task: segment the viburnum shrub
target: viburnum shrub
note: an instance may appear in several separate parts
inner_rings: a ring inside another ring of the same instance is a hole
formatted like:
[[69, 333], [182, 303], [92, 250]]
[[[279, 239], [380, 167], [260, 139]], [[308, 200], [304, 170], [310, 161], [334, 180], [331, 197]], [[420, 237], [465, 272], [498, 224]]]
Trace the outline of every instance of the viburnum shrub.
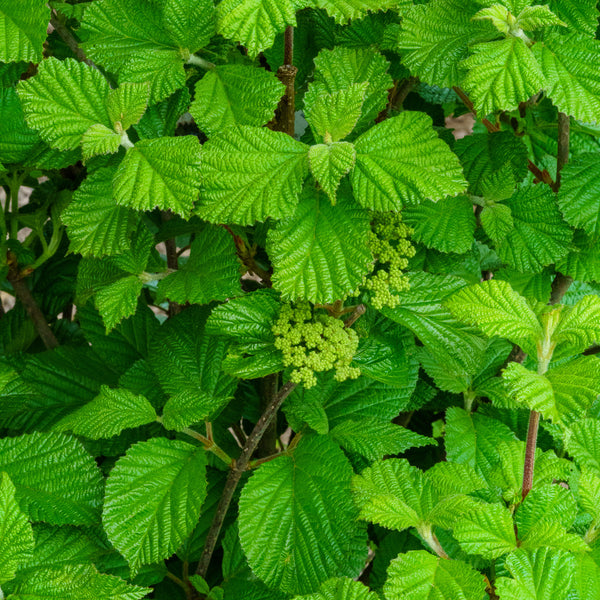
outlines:
[[[193, 600], [600, 600], [600, 207], [600, 47], [596, 0], [273, 0], [0, 0], [0, 182], [6, 194], [0, 216], [3, 301], [0, 337], [0, 600]], [[463, 115], [467, 135], [456, 141], [451, 126]]]

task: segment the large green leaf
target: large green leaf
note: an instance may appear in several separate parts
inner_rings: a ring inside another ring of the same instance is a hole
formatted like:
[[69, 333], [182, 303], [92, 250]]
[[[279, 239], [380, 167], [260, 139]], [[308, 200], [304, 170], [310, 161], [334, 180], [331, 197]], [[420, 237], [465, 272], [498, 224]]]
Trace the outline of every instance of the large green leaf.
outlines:
[[117, 204], [140, 210], [151, 210], [158, 207], [188, 217], [198, 197], [200, 182], [200, 145], [194, 135], [174, 138], [162, 138], [140, 141], [134, 147], [129, 149], [114, 178], [114, 193]]
[[388, 579], [384, 587], [385, 596], [387, 600], [465, 600], [481, 600], [485, 592], [486, 585], [483, 577], [468, 564], [459, 560], [448, 560], [437, 557], [422, 550], [402, 554], [391, 562], [388, 572]]
[[46, 2], [42, 0], [24, 0], [17, 2], [10, 0], [0, 0], [0, 30], [2, 34], [2, 43], [0, 43], [0, 61], [7, 63], [21, 61], [39, 63], [42, 58], [43, 44], [46, 38], [48, 23], [50, 19], [50, 12]]
[[357, 206], [351, 198], [341, 198], [337, 206], [333, 207], [328, 199], [316, 189], [308, 185], [293, 217], [282, 221], [268, 233], [267, 249], [273, 264], [273, 285], [286, 298], [294, 300], [298, 298], [321, 304], [332, 303], [347, 296], [359, 286], [370, 269], [373, 259], [367, 243], [370, 229], [370, 218], [367, 212]]
[[138, 571], [141, 565], [155, 563], [172, 555], [191, 532], [196, 523], [206, 495], [206, 481], [205, 477], [206, 455], [202, 448], [184, 442], [162, 438], [155, 438], [148, 441], [137, 443], [129, 449], [125, 456], [118, 460], [107, 481], [103, 515], [103, 524], [110, 541], [127, 560], [133, 572]]
[[596, 32], [599, 14], [596, 0], [549, 0], [549, 5], [552, 10], [563, 22], [567, 23], [570, 31], [575, 31], [579, 33], [583, 33], [593, 38]]
[[399, 210], [405, 204], [415, 204], [424, 199], [438, 200], [447, 195], [457, 195], [465, 190], [466, 185], [458, 159], [435, 133], [430, 117], [422, 113], [406, 111], [380, 123], [354, 141], [357, 155], [356, 165], [351, 175], [351, 180], [357, 200], [364, 206], [376, 210]]
[[265, 221], [268, 217], [279, 218], [288, 217], [293, 213], [308, 167], [308, 147], [281, 132], [247, 126], [230, 127], [216, 134], [203, 146], [202, 163], [202, 190], [200, 207], [196, 210], [200, 217], [215, 223], [226, 223], [252, 224], [256, 221]]
[[86, 453], [81, 443], [66, 435], [55, 433], [34, 433], [0, 440], [0, 471], [5, 471], [10, 477], [16, 487], [16, 496], [22, 508], [31, 520], [57, 524], [91, 525], [96, 523], [99, 515], [102, 498], [102, 477], [92, 457]]
[[273, 73], [252, 66], [231, 64], [219, 66], [209, 72], [196, 84], [194, 100], [190, 107], [190, 111], [200, 129], [209, 136], [233, 125], [243, 125], [262, 126], [271, 120], [285, 89]]
[[66, 150], [78, 147], [81, 142], [83, 134], [93, 125], [99, 124], [112, 127], [105, 103], [109, 90], [108, 82], [97, 69], [72, 59], [60, 61], [55, 58], [49, 58], [40, 64], [36, 76], [20, 83], [18, 90], [29, 126], [39, 131], [42, 138], [52, 146], [59, 149]]
[[298, 596], [293, 600], [378, 600], [378, 596], [361, 583], [347, 578], [337, 578], [329, 580], [322, 584], [318, 592], [305, 596]]
[[316, 590], [321, 582], [335, 575], [356, 576], [361, 568], [365, 550], [363, 534], [356, 521], [357, 513], [350, 496], [351, 466], [341, 450], [326, 437], [312, 437], [301, 441], [292, 454], [281, 456], [261, 466], [244, 487], [240, 500], [240, 537], [245, 554], [252, 569], [267, 585], [292, 593], [305, 593]]
[[18, 569], [31, 557], [34, 546], [33, 530], [26, 516], [22, 511], [15, 496], [15, 487], [7, 473], [0, 473], [0, 585], [13, 579]]

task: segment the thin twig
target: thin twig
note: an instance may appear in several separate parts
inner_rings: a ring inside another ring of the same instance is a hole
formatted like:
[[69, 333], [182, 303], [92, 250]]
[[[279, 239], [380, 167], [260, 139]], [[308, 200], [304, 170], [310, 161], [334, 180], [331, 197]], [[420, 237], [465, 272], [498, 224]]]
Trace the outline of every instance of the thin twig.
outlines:
[[279, 104], [277, 111], [273, 129], [277, 131], [281, 131], [293, 137], [295, 132], [295, 81], [298, 70], [293, 64], [294, 58], [294, 27], [288, 26], [285, 31], [284, 48], [284, 64], [278, 69], [277, 74], [278, 79], [285, 85], [286, 89], [285, 94]]
[[[164, 241], [166, 251], [167, 267], [174, 271], [178, 270], [178, 252], [175, 238], [169, 238]], [[174, 316], [182, 312], [182, 306], [175, 302], [169, 301], [169, 310], [168, 312], [169, 316]], [[161, 215], [162, 222], [166, 223], [172, 219], [173, 217], [172, 213], [162, 210]]]
[[557, 171], [556, 180], [553, 186], [553, 191], [558, 192], [559, 191], [561, 182], [561, 172], [563, 168], [568, 162], [570, 149], [570, 117], [562, 112], [558, 112], [558, 140], [557, 163]]

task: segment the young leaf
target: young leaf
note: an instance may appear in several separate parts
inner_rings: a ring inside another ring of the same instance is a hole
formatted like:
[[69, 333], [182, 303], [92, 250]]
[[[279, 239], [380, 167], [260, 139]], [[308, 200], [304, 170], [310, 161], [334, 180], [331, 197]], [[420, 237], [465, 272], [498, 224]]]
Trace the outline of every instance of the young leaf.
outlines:
[[533, 6], [527, 6], [518, 14], [516, 27], [519, 27], [525, 31], [531, 31], [536, 29], [558, 25], [566, 27], [567, 25], [558, 16], [557, 17], [547, 5], [537, 5]]
[[323, 9], [331, 16], [335, 19], [336, 23], [345, 24], [350, 20], [359, 19], [363, 18], [368, 12], [373, 11], [386, 10], [391, 8], [396, 9], [402, 9], [410, 6], [409, 0], [312, 0], [311, 4], [318, 8]]
[[74, 438], [59, 433], [35, 433], [0, 440], [0, 472], [5, 471], [11, 479], [16, 489], [16, 496], [22, 509], [32, 521], [43, 521], [53, 524], [91, 525], [96, 523], [99, 515], [102, 498], [102, 478], [94, 460]]
[[[292, 593], [306, 593], [314, 590], [329, 577], [339, 575], [355, 576], [364, 558], [364, 537], [356, 522], [356, 511], [349, 496], [352, 468], [341, 450], [326, 437], [311, 437], [302, 440], [292, 454], [281, 456], [260, 466], [243, 489], [239, 505], [240, 515], [239, 522], [241, 543], [251, 568], [268, 585]], [[316, 546], [319, 550], [318, 554], [313, 551]]]
[[455, 600], [459, 598], [466, 600], [481, 600], [485, 592], [485, 582], [482, 576], [469, 565], [459, 560], [447, 560], [433, 555], [423, 550], [418, 550], [402, 554], [391, 562], [388, 572], [388, 579], [384, 587], [385, 596], [387, 600], [427, 600], [431, 597], [431, 590], [435, 590], [435, 600]]
[[64, 150], [78, 147], [86, 131], [93, 125], [99, 124], [112, 127], [105, 103], [109, 90], [108, 82], [97, 69], [72, 59], [60, 61], [55, 58], [49, 58], [40, 64], [36, 76], [20, 83], [18, 90], [29, 126], [39, 131], [41, 137], [53, 147]]
[[597, 4], [594, 0], [550, 0], [549, 4], [551, 9], [561, 20], [567, 24], [568, 31], [581, 33], [593, 38], [595, 36], [599, 15]]
[[33, 529], [26, 516], [21, 510], [15, 496], [15, 487], [6, 473], [0, 473], [0, 585], [14, 578], [17, 571], [31, 557], [34, 546]]
[[216, 13], [213, 0], [165, 0], [163, 11], [163, 18], [164, 28], [170, 39], [181, 49], [187, 49], [190, 53], [194, 53], [208, 45], [211, 39], [216, 32]]
[[[557, 523], [567, 530], [572, 526], [577, 514], [577, 508], [575, 499], [571, 491], [564, 488], [560, 485], [554, 484], [546, 484], [530, 491], [522, 504], [518, 507], [515, 520], [520, 538], [525, 538], [536, 530], [542, 523]], [[585, 480], [582, 476], [581, 483]]]
[[506, 383], [507, 390], [512, 397], [530, 409], [541, 413], [544, 418], [552, 420], [554, 422], [560, 422], [562, 412], [561, 407], [557, 405], [557, 401], [551, 383], [545, 376], [529, 370], [519, 363], [514, 362], [510, 362], [503, 373], [503, 378]]
[[121, 144], [121, 135], [104, 125], [98, 123], [91, 126], [84, 134], [81, 141], [82, 151], [84, 162], [97, 155], [112, 154], [118, 152]]
[[3, 40], [0, 44], [0, 61], [7, 63], [21, 61], [40, 63], [42, 59], [43, 44], [47, 35], [47, 26], [50, 19], [50, 12], [46, 2], [42, 0], [24, 0], [16, 3], [9, 0], [3, 0], [0, 4], [0, 28]]
[[347, 578], [335, 578], [327, 581], [321, 585], [319, 592], [305, 596], [297, 596], [293, 600], [378, 600], [378, 596], [361, 583]]
[[556, 356], [574, 355], [580, 353], [600, 340], [600, 297], [593, 295], [586, 295], [574, 306], [570, 308], [564, 308], [559, 322], [551, 338], [558, 344], [564, 344], [564, 348], [558, 347]]
[[370, 229], [368, 213], [357, 206], [351, 199], [341, 198], [337, 206], [333, 207], [323, 194], [308, 185], [292, 218], [281, 221], [268, 235], [267, 250], [274, 266], [273, 283], [285, 298], [293, 299], [300, 298], [309, 300], [314, 303], [332, 303], [354, 291], [361, 283], [373, 261], [367, 242]]
[[239, 126], [226, 129], [213, 136], [203, 147], [202, 160], [202, 186], [201, 202], [197, 212], [200, 217], [214, 223], [236, 223], [248, 225], [258, 221], [265, 221], [268, 217], [279, 218], [289, 217], [294, 211], [308, 168], [308, 147], [283, 133], [247, 126]]
[[133, 572], [137, 572], [141, 565], [155, 563], [172, 555], [191, 532], [196, 523], [206, 495], [206, 456], [203, 449], [181, 441], [162, 438], [154, 438], [148, 441], [135, 444], [117, 462], [107, 480], [103, 514], [103, 524], [110, 541], [127, 560]]
[[507, 282], [491, 280], [462, 289], [448, 299], [445, 304], [454, 316], [461, 320], [477, 326], [489, 337], [498, 336], [506, 338], [522, 347], [529, 353], [536, 355], [535, 345], [537, 341], [542, 338], [542, 328], [536, 316], [523, 297], [516, 293]]
[[514, 224], [510, 207], [503, 204], [492, 204], [484, 207], [480, 214], [481, 224], [486, 233], [496, 244], [501, 243], [514, 228]]
[[218, 397], [200, 390], [193, 391], [189, 388], [174, 394], [168, 399], [163, 408], [162, 423], [165, 428], [170, 430], [181, 431], [195, 423], [211, 419], [213, 415], [218, 414], [221, 409], [233, 398], [231, 397]]
[[356, 165], [351, 175], [351, 180], [355, 195], [360, 204], [375, 211], [398, 210], [405, 204], [415, 204], [424, 199], [438, 200], [447, 195], [456, 195], [464, 191], [466, 186], [458, 160], [443, 141], [437, 137], [430, 118], [422, 113], [406, 111], [397, 116], [383, 121], [358, 138], [355, 142], [357, 156]]
[[337, 142], [330, 144], [320, 144], [311, 146], [308, 156], [310, 169], [315, 179], [327, 194], [332, 204], [336, 205], [336, 193], [342, 179], [354, 166], [356, 161], [356, 152], [353, 144], [346, 142]]
[[138, 427], [155, 421], [157, 416], [155, 410], [146, 398], [125, 389], [112, 389], [107, 386], [103, 386], [98, 396], [91, 402], [61, 420], [53, 429], [60, 431], [70, 431], [77, 435], [90, 439], [109, 438], [120, 434], [124, 429]]
[[139, 122], [146, 110], [148, 102], [149, 92], [149, 83], [123, 83], [116, 89], [110, 90], [106, 103], [108, 113], [115, 131], [119, 132], [126, 131], [132, 126]]
[[143, 286], [143, 281], [136, 275], [127, 275], [129, 276], [120, 277], [112, 283], [103, 287], [97, 291], [95, 298], [95, 303], [104, 321], [107, 334], [124, 319], [133, 315], [136, 310], [139, 296]]
[[571, 428], [571, 434], [568, 439], [567, 446], [569, 453], [580, 467], [586, 467], [600, 477], [600, 421], [591, 418], [587, 418], [575, 423]]

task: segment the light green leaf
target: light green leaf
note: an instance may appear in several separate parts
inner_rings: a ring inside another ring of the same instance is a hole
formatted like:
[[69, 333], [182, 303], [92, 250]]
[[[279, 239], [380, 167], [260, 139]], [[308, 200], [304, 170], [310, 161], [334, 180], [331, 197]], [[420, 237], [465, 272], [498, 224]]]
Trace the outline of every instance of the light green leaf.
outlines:
[[573, 32], [582, 33], [593, 38], [596, 32], [599, 14], [596, 0], [549, 0], [549, 4], [552, 11], [563, 21], [567, 24], [569, 32]]
[[268, 217], [279, 218], [289, 217], [293, 213], [308, 167], [308, 147], [281, 132], [246, 126], [230, 127], [216, 134], [203, 146], [202, 161], [202, 186], [201, 203], [197, 211], [200, 217], [214, 223], [236, 223], [248, 225], [258, 221], [265, 221]]
[[390, 65], [382, 54], [373, 49], [337, 46], [332, 50], [323, 49], [314, 60], [315, 69], [313, 86], [318, 87], [320, 93], [334, 94], [347, 89], [354, 84], [368, 83], [362, 108], [362, 115], [353, 130], [357, 133], [364, 131], [387, 105], [388, 92], [393, 86], [393, 80], [387, 72]]
[[43, 44], [46, 39], [48, 24], [50, 20], [50, 12], [46, 2], [42, 0], [24, 0], [17, 2], [10, 0], [0, 0], [0, 30], [3, 40], [0, 44], [0, 61], [7, 63], [21, 61], [39, 63], [42, 59]]
[[196, 84], [194, 100], [190, 107], [190, 111], [199, 128], [209, 136], [231, 126], [238, 125], [262, 126], [272, 119], [285, 88], [272, 72], [246, 65], [232, 64], [219, 66], [209, 72]]
[[178, 431], [182, 431], [191, 425], [208, 419], [213, 415], [217, 414], [232, 398], [230, 397], [218, 397], [200, 390], [194, 391], [188, 389], [172, 395], [166, 403], [163, 410], [162, 423], [166, 429]]
[[518, 550], [506, 558], [505, 566], [513, 578], [501, 577], [497, 578], [495, 583], [497, 592], [501, 600], [566, 600], [568, 596], [575, 569], [575, 558], [565, 551], [542, 548], [534, 551]]
[[574, 576], [574, 587], [577, 591], [578, 595], [577, 597], [581, 599], [598, 600], [600, 597], [600, 568], [595, 561], [593, 557], [588, 554], [580, 553], [575, 558], [577, 564]]
[[111, 128], [111, 122], [105, 106], [105, 100], [109, 92], [108, 82], [97, 69], [72, 59], [61, 61], [50, 57], [40, 63], [36, 76], [19, 83], [18, 90], [22, 102], [28, 125], [39, 132], [42, 138], [53, 147], [64, 150], [78, 147], [85, 132], [93, 125], [101, 124]]
[[326, 143], [337, 142], [348, 136], [356, 125], [360, 117], [368, 86], [368, 82], [362, 83], [354, 83], [345, 89], [329, 94], [323, 92], [324, 85], [315, 84], [310, 87], [304, 101], [304, 110], [306, 118], [316, 135], [316, 141]]
[[429, 248], [434, 248], [443, 252], [451, 252], [463, 254], [471, 248], [476, 224], [472, 203], [466, 195], [456, 197], [448, 197], [435, 202], [427, 200], [416, 206], [409, 206], [403, 212], [403, 219], [414, 231], [412, 238], [422, 243]]
[[102, 501], [102, 476], [93, 459], [74, 438], [59, 433], [34, 433], [0, 440], [0, 471], [4, 471], [8, 474], [15, 486], [17, 500], [31, 521], [43, 521], [53, 524], [91, 525], [97, 522]]
[[545, 70], [538, 63], [530, 48], [519, 37], [510, 37], [502, 40], [478, 44], [472, 48], [473, 54], [460, 64], [468, 71], [463, 81], [463, 86], [471, 98], [478, 113], [485, 115], [498, 110], [512, 110], [538, 92], [545, 86], [546, 80], [544, 76]]
[[0, 585], [13, 579], [17, 571], [31, 557], [34, 546], [33, 530], [26, 516], [21, 510], [15, 496], [15, 487], [7, 473], [0, 473]]
[[102, 316], [106, 329], [107, 334], [124, 319], [134, 314], [137, 307], [137, 302], [143, 286], [142, 280], [136, 275], [130, 275], [122, 277], [98, 290], [95, 296], [95, 304]]
[[589, 547], [579, 534], [573, 533], [568, 533], [559, 523], [553, 522], [543, 522], [526, 536], [521, 541], [521, 548], [528, 550], [534, 550], [540, 548], [553, 548], [577, 553], [588, 552]]
[[[509, 22], [509, 10], [501, 4], [493, 4], [480, 10], [479, 10], [473, 18], [473, 20], [489, 20], [494, 26], [499, 31], [507, 36], [507, 38], [511, 30], [511, 25]], [[512, 14], [513, 19], [516, 17]], [[514, 30], [518, 32], [518, 28]]]
[[360, 19], [366, 16], [367, 13], [390, 9], [390, 8], [399, 9], [407, 8], [411, 3], [407, 0], [312, 0], [311, 4], [318, 8], [323, 9], [340, 24], [346, 24], [349, 20]]
[[571, 528], [577, 515], [577, 508], [575, 499], [572, 492], [558, 484], [550, 483], [536, 488], [530, 491], [516, 512], [516, 524], [518, 528], [519, 537], [524, 538], [534, 531], [539, 525], [546, 522], [551, 523], [557, 523], [567, 529]]
[[333, 207], [323, 194], [311, 187], [307, 187], [295, 214], [290, 218], [282, 221], [270, 231], [267, 240], [267, 250], [273, 264], [274, 272], [272, 277], [274, 286], [286, 298], [293, 299], [300, 298], [309, 300], [314, 303], [331, 303], [348, 295], [359, 286], [372, 265], [373, 258], [367, 244], [370, 218], [368, 213], [360, 208], [349, 198], [341, 198], [337, 206]]
[[518, 14], [516, 27], [519, 27], [525, 31], [531, 31], [540, 28], [558, 25], [567, 27], [567, 24], [557, 17], [547, 5], [536, 5], [534, 6], [527, 6]]
[[158, 291], [160, 298], [167, 298], [174, 302], [182, 304], [188, 303], [207, 304], [214, 300], [224, 301], [228, 298], [237, 296], [241, 294], [239, 262], [236, 256], [234, 243], [230, 235], [224, 228], [208, 225], [198, 232], [191, 246], [190, 255], [186, 263], [182, 265], [179, 269], [159, 282]]
[[406, 552], [392, 561], [388, 570], [388, 579], [384, 587], [384, 593], [387, 600], [458, 600], [481, 600], [485, 592], [485, 582], [483, 577], [469, 565], [459, 560], [446, 560], [422, 550]]
[[587, 235], [581, 230], [575, 230], [573, 237], [573, 243], [566, 256], [556, 263], [556, 269], [561, 273], [572, 278], [577, 281], [586, 282], [600, 282], [600, 254], [597, 250], [597, 243], [595, 238]]
[[319, 592], [305, 596], [297, 596], [293, 600], [379, 600], [375, 592], [371, 592], [366, 586], [361, 583], [348, 578], [336, 578], [327, 581], [321, 585]]
[[469, 554], [477, 554], [488, 560], [494, 560], [507, 553], [516, 550], [517, 545], [511, 512], [503, 504], [486, 504], [471, 513], [461, 517], [454, 527], [454, 534], [462, 549]]
[[192, 54], [208, 45], [211, 39], [216, 32], [216, 12], [213, 0], [165, 0], [163, 8], [163, 20], [165, 31], [169, 37], [179, 48], [187, 50]]
[[81, 141], [83, 158], [84, 162], [97, 155], [112, 154], [118, 152], [121, 144], [121, 135], [102, 124], [98, 123], [90, 127], [84, 134]]
[[336, 193], [342, 179], [354, 166], [356, 161], [356, 152], [353, 144], [346, 142], [337, 142], [330, 144], [320, 144], [311, 146], [308, 156], [310, 169], [315, 179], [327, 194], [332, 204], [336, 204]]
[[86, 257], [92, 256], [97, 257], [119, 254], [129, 249], [129, 234], [133, 228], [134, 221], [132, 212], [127, 208], [117, 206], [113, 198], [112, 187], [112, 182], [115, 170], [111, 168], [103, 168], [95, 171], [87, 177], [79, 188], [74, 194], [71, 202], [61, 215], [61, 219], [67, 227], [70, 244], [69, 248], [71, 252], [80, 253]]
[[106, 103], [108, 113], [114, 129], [118, 132], [126, 131], [133, 125], [137, 124], [145, 112], [147, 107], [149, 94], [149, 83], [123, 83], [116, 89], [110, 90]]
[[115, 200], [118, 204], [140, 210], [151, 210], [158, 207], [164, 210], [168, 210], [185, 217], [189, 215], [197, 198], [200, 184], [200, 145], [193, 135], [174, 138], [162, 138], [140, 141], [134, 147], [129, 149], [115, 176], [114, 185]]
[[468, 56], [469, 46], [490, 39], [497, 33], [489, 24], [471, 20], [479, 8], [474, 2], [459, 0], [434, 0], [428, 3], [416, 5], [404, 14], [399, 37], [399, 47], [402, 52], [402, 60], [412, 73], [426, 83], [443, 87], [451, 87], [461, 84], [462, 75], [459, 71], [459, 63]]
[[496, 243], [501, 243], [513, 229], [514, 225], [510, 207], [503, 204], [492, 204], [484, 207], [480, 214], [481, 223], [487, 235]]
[[355, 145], [357, 156], [356, 165], [351, 175], [352, 184], [356, 198], [363, 206], [376, 210], [400, 210], [404, 204], [415, 204], [424, 199], [438, 200], [447, 195], [457, 195], [465, 190], [466, 185], [458, 159], [435, 133], [430, 117], [422, 113], [406, 111], [397, 116], [381, 122], [357, 139]]
[[94, 598], [109, 600], [138, 600], [144, 598], [152, 590], [129, 584], [118, 577], [100, 573], [92, 565], [69, 565], [58, 568], [42, 568], [29, 575], [17, 585], [15, 590], [9, 595], [7, 600], [87, 600]]
[[117, 462], [107, 480], [103, 514], [103, 524], [110, 541], [127, 560], [133, 572], [138, 571], [141, 565], [155, 563], [172, 555], [191, 532], [196, 523], [206, 495], [206, 455], [202, 448], [181, 441], [162, 438], [154, 438], [148, 441], [135, 444]]
[[64, 418], [53, 428], [57, 431], [70, 431], [77, 435], [90, 439], [109, 438], [120, 434], [124, 429], [138, 427], [155, 421], [157, 416], [155, 410], [145, 397], [124, 389], [112, 389], [107, 386], [102, 386], [100, 393], [94, 400]]
[[600, 297], [593, 295], [586, 295], [572, 307], [567, 307], [562, 309], [560, 320], [551, 338], [559, 345], [556, 352], [556, 356], [572, 355], [580, 353], [600, 340]]
[[240, 43], [247, 48], [250, 55], [255, 56], [262, 51], [272, 46], [277, 34], [283, 32], [287, 26], [296, 26], [296, 7], [293, 0], [223, 0], [218, 6], [218, 32], [225, 37]]
[[569, 453], [580, 467], [585, 467], [600, 477], [600, 421], [595, 419], [587, 418], [576, 423], [571, 426], [571, 434], [568, 438], [567, 447]]
[[18, 163], [31, 158], [32, 151], [41, 144], [40, 136], [32, 129], [27, 126], [21, 102], [14, 88], [0, 89], [0, 161], [5, 164]]
[[533, 51], [547, 79], [546, 92], [560, 111], [586, 122], [598, 123], [600, 116], [600, 83], [595, 74], [594, 63], [600, 55], [600, 41], [576, 33], [568, 36], [555, 33], [544, 37], [544, 43], [533, 46]]
[[489, 337], [496, 336], [504, 337], [514, 343], [519, 345], [529, 353], [536, 355], [536, 341], [542, 338], [542, 328], [536, 316], [523, 297], [516, 293], [507, 282], [490, 280], [464, 288], [446, 300], [445, 305], [456, 318], [477, 326]]
[[[326, 437], [311, 437], [302, 440], [292, 454], [282, 456], [262, 465], [253, 475], [242, 491], [239, 506], [240, 539], [250, 567], [268, 585], [292, 593], [306, 593], [314, 590], [329, 577], [339, 575], [353, 576], [360, 570], [365, 554], [363, 533], [356, 523], [356, 512], [349, 493], [352, 468], [341, 450]], [[316, 546], [320, 552], [313, 552]]]
[[581, 475], [578, 487], [578, 498], [581, 508], [590, 515], [595, 522], [600, 521], [600, 477], [596, 472], [584, 466], [581, 471]]

